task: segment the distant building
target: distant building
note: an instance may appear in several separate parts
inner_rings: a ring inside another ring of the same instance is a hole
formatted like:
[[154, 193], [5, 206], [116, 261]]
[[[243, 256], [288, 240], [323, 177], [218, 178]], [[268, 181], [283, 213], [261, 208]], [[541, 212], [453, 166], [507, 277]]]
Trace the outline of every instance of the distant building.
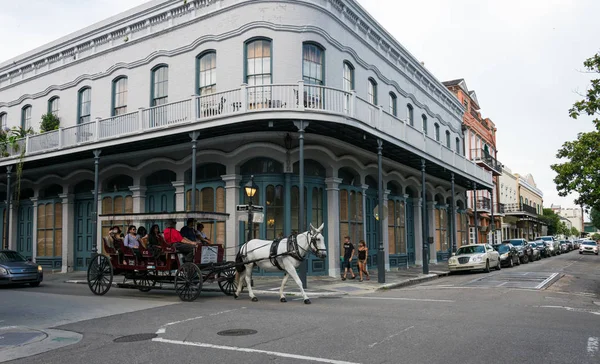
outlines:
[[563, 208], [559, 205], [551, 205], [552, 210], [557, 214], [562, 217], [569, 220], [574, 228], [575, 227], [581, 233], [584, 229], [584, 225], [582, 209], [577, 207], [573, 208]]
[[503, 236], [504, 239], [515, 238], [523, 238], [531, 240], [545, 232], [543, 221], [539, 218], [543, 213], [543, 192], [537, 186], [531, 173], [523, 176], [517, 173], [513, 173], [509, 168], [504, 167], [502, 176], [500, 178], [500, 202], [504, 204], [505, 215], [502, 226]]

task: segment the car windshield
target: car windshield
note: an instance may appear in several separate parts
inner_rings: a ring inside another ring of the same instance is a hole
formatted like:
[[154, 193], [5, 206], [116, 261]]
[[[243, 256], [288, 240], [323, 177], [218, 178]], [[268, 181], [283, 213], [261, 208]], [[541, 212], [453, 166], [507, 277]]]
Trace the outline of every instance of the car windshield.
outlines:
[[485, 248], [482, 246], [465, 246], [467, 247], [462, 247], [458, 249], [456, 254], [459, 255], [464, 254], [468, 254], [485, 253]]
[[538, 239], [546, 241], [552, 241], [552, 238], [550, 237], [542, 237]]
[[533, 248], [537, 247], [537, 244], [535, 242], [531, 242], [529, 243]]
[[495, 246], [495, 249], [500, 253], [505, 253], [509, 251], [511, 249], [506, 245], [498, 245], [500, 246]]
[[510, 240], [510, 243], [515, 246], [519, 246], [523, 245], [523, 241], [521, 240]]
[[23, 257], [23, 256], [16, 252], [10, 251], [6, 252], [4, 252], [0, 253], [0, 262], [4, 263], [11, 262], [23, 262], [27, 260]]
[[586, 241], [582, 243], [584, 245], [597, 246], [596, 242], [590, 241]]

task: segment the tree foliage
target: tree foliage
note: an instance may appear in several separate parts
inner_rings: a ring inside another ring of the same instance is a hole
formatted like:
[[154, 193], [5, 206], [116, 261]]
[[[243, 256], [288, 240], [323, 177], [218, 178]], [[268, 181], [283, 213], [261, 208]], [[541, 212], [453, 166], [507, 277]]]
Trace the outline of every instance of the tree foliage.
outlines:
[[560, 220], [557, 214], [550, 208], [546, 208], [544, 209], [543, 210], [543, 215], [541, 218], [548, 227], [548, 235], [555, 235], [559, 234], [558, 229], [559, 231]]
[[42, 133], [50, 131], [57, 130], [58, 129], [60, 124], [60, 119], [52, 113], [48, 113], [41, 116], [40, 130]]
[[598, 229], [600, 229], [600, 209], [592, 208], [590, 212], [590, 217], [592, 225]]
[[[574, 202], [578, 205], [600, 209], [600, 161], [600, 79], [595, 79], [590, 82], [590, 86], [584, 95], [583, 99], [576, 102], [569, 111], [569, 116], [575, 119], [583, 115], [594, 116], [593, 121], [596, 127], [595, 131], [578, 134], [577, 140], [565, 142], [556, 155], [562, 162], [550, 166], [557, 174], [554, 180], [559, 195], [563, 197], [575, 192], [580, 195]], [[584, 67], [588, 72], [600, 74], [600, 52], [584, 62]]]
[[579, 237], [580, 235], [580, 233], [578, 229], [574, 227], [572, 227], [570, 231], [570, 234], [568, 235], [575, 237]]

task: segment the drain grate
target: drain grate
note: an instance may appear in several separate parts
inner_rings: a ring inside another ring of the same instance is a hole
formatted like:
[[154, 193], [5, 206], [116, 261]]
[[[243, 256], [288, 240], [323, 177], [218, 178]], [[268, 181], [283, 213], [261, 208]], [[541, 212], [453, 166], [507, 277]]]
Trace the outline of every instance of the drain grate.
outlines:
[[228, 330], [222, 331], [217, 333], [217, 335], [224, 336], [243, 336], [256, 334], [257, 332], [256, 330], [248, 329], [230, 329], [232, 330]]
[[135, 342], [151, 340], [159, 335], [152, 333], [143, 333], [141, 334], [137, 334], [124, 336], [114, 339], [113, 341], [117, 343], [124, 343]]

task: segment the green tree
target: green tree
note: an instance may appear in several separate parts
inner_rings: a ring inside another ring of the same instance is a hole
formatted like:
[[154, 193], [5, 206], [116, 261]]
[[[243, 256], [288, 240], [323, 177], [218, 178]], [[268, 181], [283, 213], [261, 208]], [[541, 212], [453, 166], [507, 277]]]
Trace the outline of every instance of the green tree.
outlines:
[[580, 235], [580, 233], [578, 229], [574, 227], [572, 227], [569, 235], [575, 237], [579, 237]]
[[550, 208], [546, 208], [543, 211], [542, 221], [548, 226], [548, 235], [555, 235], [560, 233], [558, 232], [560, 220], [557, 214]]
[[594, 233], [591, 237], [592, 240], [596, 241], [600, 240], [600, 234], [596, 233]]
[[[582, 100], [577, 101], [569, 111], [569, 116], [575, 119], [583, 115], [594, 116], [593, 122], [597, 129], [591, 132], [578, 134], [577, 140], [565, 142], [557, 153], [557, 158], [562, 159], [561, 163], [550, 165], [557, 174], [554, 180], [559, 196], [566, 196], [574, 192], [578, 193], [579, 197], [574, 202], [579, 205], [600, 209], [600, 173], [596, 173], [600, 168], [600, 78], [591, 80], [589, 88], [583, 96]], [[600, 52], [583, 62], [586, 72], [600, 74]]]
[[56, 130], [59, 128], [60, 122], [59, 118], [53, 114], [52, 113], [48, 113], [41, 116], [40, 130], [42, 133], [50, 131]]
[[592, 208], [590, 212], [590, 217], [592, 225], [598, 229], [600, 229], [600, 209], [598, 209]]

